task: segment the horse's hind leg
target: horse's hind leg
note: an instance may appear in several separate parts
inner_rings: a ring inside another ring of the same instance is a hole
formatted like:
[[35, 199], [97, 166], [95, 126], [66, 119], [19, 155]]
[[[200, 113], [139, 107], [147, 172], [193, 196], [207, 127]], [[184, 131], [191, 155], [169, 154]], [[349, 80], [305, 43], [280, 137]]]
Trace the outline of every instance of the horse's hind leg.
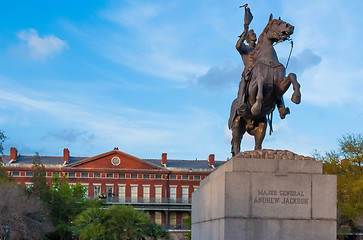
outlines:
[[300, 85], [297, 80], [296, 74], [292, 73], [290, 73], [281, 83], [280, 88], [283, 94], [284, 93], [285, 93], [289, 87], [291, 82], [292, 86], [293, 84], [293, 89], [294, 91], [292, 95], [291, 100], [293, 103], [298, 104], [301, 102], [301, 98]]
[[232, 147], [231, 152], [233, 157], [234, 156], [240, 152], [240, 147], [242, 139], [243, 136], [246, 130], [245, 127], [245, 122], [241, 117], [239, 114], [234, 120], [232, 130], [232, 138], [231, 143]]
[[263, 96], [263, 82], [264, 78], [261, 76], [260, 76], [256, 78], [257, 87], [256, 100], [254, 104], [252, 105], [251, 109], [251, 113], [254, 115], [258, 115], [261, 111]]
[[250, 130], [250, 134], [254, 136], [255, 140], [255, 150], [263, 149], [262, 148], [262, 143], [264, 139], [266, 133], [267, 123], [266, 117], [263, 118], [258, 120], [256, 124], [257, 124], [255, 128], [251, 131]]

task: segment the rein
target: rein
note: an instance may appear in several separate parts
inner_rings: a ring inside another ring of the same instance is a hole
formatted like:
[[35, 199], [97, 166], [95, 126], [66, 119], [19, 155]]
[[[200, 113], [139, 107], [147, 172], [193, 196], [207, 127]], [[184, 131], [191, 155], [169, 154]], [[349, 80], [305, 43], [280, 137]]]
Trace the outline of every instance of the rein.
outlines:
[[[292, 54], [293, 46], [293, 40], [290, 38], [289, 38], [285, 40], [281, 40], [277, 42], [276, 42], [262, 52], [260, 56], [263, 56], [267, 50], [271, 49], [272, 48], [278, 44], [285, 41], [289, 41], [291, 44], [291, 46], [287, 62], [285, 68], [286, 70], [287, 68]], [[255, 63], [253, 66], [253, 68], [255, 64], [256, 65]]]
[[280, 43], [285, 41], [289, 41], [291, 45], [289, 54], [288, 59], [286, 64], [285, 69], [287, 69], [292, 53], [293, 47], [293, 40], [290, 38], [288, 38], [288, 39], [280, 41], [277, 42], [273, 44], [270, 48], [275, 46]]
[[287, 69], [289, 63], [293, 48], [293, 40], [290, 38], [286, 40], [290, 41], [291, 45], [289, 56], [287, 61], [285, 69]]

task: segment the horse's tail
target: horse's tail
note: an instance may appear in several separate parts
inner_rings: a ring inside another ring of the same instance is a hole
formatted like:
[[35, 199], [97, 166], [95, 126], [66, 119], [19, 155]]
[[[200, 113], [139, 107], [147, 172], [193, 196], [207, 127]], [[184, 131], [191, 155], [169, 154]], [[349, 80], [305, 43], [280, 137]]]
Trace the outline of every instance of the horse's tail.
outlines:
[[229, 129], [232, 129], [233, 126], [233, 122], [237, 114], [238, 104], [237, 99], [236, 99], [232, 102], [230, 116], [228, 121], [228, 125]]

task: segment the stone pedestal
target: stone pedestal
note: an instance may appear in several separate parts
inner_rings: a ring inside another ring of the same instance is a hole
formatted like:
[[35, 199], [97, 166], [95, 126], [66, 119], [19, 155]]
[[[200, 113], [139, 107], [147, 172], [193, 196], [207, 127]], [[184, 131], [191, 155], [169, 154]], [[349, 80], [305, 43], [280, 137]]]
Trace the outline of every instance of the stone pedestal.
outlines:
[[192, 204], [192, 240], [199, 240], [311, 240], [336, 240], [336, 176], [322, 174], [322, 163], [306, 157], [296, 157], [297, 155], [287, 151], [274, 151], [270, 154], [263, 154], [272, 150], [260, 150], [259, 155], [265, 158], [245, 158], [242, 153], [232, 158], [201, 182], [200, 188], [193, 193]]

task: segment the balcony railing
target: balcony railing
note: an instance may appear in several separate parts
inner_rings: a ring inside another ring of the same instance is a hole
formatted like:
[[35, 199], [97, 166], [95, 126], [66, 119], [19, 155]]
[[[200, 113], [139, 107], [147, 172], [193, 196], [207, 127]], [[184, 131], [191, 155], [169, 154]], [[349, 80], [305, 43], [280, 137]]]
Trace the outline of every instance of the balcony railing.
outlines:
[[160, 225], [165, 229], [172, 230], [177, 230], [190, 231], [190, 229], [188, 225], [184, 224], [164, 224]]
[[105, 203], [143, 203], [147, 204], [150, 203], [154, 204], [161, 203], [182, 204], [191, 204], [191, 199], [185, 199], [179, 198], [175, 199], [165, 198], [152, 198], [148, 199], [144, 198], [137, 198], [137, 199], [129, 197], [124, 198], [120, 198], [115, 196], [109, 196], [107, 197], [94, 197], [97, 198], [103, 199], [107, 202]]
[[174, 224], [169, 224], [167, 227], [166, 225], [167, 229], [172, 230], [190, 230], [188, 225], [184, 224], [180, 224], [172, 225]]

